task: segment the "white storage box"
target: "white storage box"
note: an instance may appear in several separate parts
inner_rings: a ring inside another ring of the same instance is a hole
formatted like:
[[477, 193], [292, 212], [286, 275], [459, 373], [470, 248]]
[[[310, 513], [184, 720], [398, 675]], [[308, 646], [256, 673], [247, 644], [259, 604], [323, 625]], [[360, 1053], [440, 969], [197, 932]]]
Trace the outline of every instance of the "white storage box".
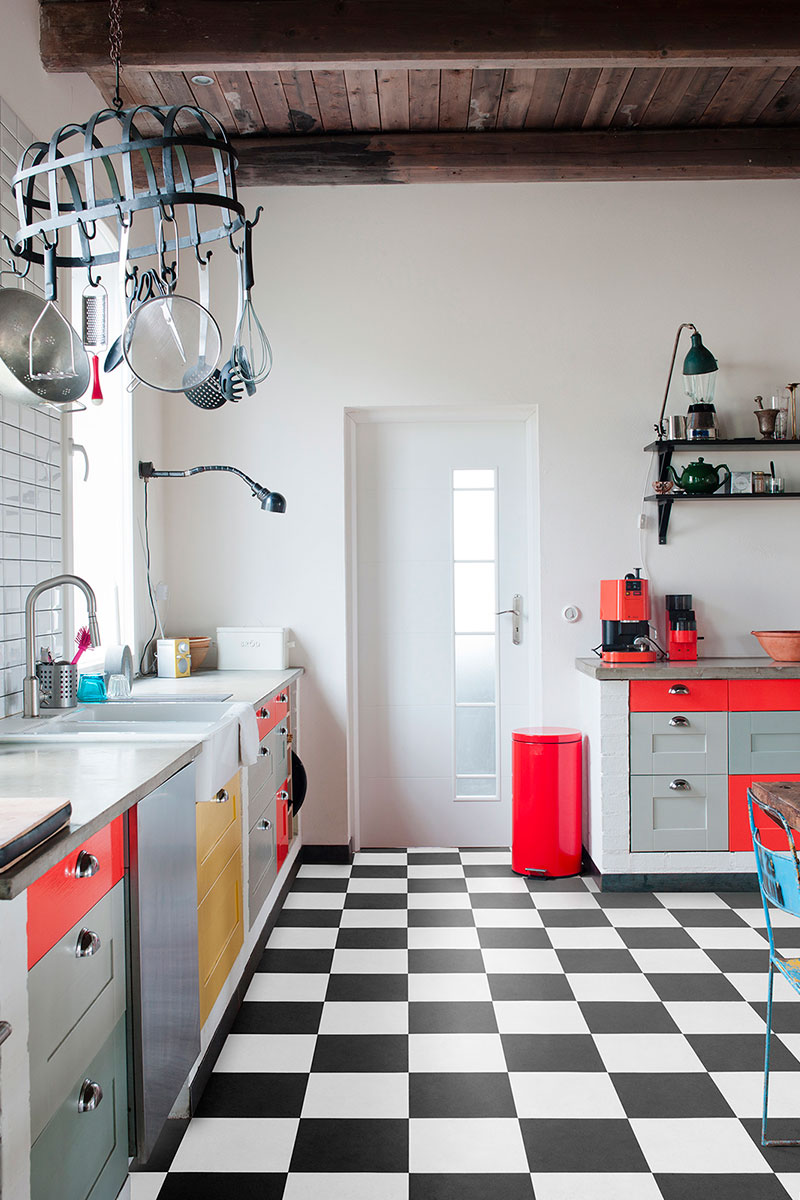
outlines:
[[288, 666], [289, 629], [282, 627], [217, 627], [218, 670], [282, 670]]

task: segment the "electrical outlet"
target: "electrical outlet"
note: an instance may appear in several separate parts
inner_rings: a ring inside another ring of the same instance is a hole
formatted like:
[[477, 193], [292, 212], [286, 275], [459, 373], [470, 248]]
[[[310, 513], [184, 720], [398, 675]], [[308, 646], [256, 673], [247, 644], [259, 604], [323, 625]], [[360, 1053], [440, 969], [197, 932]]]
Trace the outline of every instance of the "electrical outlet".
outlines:
[[156, 583], [155, 592], [156, 599], [159, 604], [166, 604], [169, 598], [169, 585], [163, 581]]
[[643, 530], [647, 528], [647, 516], [644, 512], [639, 515], [638, 528]]

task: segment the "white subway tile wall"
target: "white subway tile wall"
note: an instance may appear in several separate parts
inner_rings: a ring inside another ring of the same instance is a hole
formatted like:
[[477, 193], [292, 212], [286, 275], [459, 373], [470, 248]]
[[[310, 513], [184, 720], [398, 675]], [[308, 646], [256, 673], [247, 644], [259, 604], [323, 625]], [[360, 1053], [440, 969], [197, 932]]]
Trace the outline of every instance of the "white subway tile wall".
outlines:
[[[57, 414], [27, 408], [2, 396], [0, 400], [0, 646], [0, 715], [12, 715], [22, 710], [22, 683], [24, 675], [24, 601], [32, 585], [62, 571], [62, 426]], [[0, 231], [13, 238], [19, 225], [10, 186], [19, 159], [25, 147], [35, 139], [0, 98]], [[35, 651], [48, 647], [55, 659], [61, 656], [63, 650], [60, 588], [43, 594], [37, 606]], [[23, 286], [41, 294], [42, 268], [34, 265]], [[3, 275], [0, 284], [15, 286], [12, 276]], [[1, 253], [7, 267], [8, 252], [5, 248]]]

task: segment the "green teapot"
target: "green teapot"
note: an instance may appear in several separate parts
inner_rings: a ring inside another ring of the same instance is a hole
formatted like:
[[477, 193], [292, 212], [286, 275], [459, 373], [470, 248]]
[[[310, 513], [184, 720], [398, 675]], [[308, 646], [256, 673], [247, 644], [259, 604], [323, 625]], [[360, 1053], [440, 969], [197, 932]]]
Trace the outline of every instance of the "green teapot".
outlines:
[[685, 468], [679, 477], [670, 465], [670, 473], [677, 486], [689, 495], [703, 495], [715, 493], [724, 481], [719, 478], [720, 472], [725, 471], [730, 480], [731, 471], [725, 463], [715, 467], [705, 461], [700, 456], [697, 461], [691, 463]]

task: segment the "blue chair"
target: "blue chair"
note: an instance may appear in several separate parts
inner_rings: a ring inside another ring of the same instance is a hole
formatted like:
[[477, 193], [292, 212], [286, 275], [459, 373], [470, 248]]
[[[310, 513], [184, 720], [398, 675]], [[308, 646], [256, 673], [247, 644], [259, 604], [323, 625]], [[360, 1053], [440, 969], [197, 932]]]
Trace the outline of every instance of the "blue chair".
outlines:
[[[799, 1146], [799, 1140], [768, 1140], [767, 1135], [767, 1121], [774, 970], [780, 972], [800, 995], [800, 958], [786, 959], [775, 949], [769, 904], [783, 911], [800, 917], [800, 864], [791, 829], [783, 815], [759, 799], [748, 788], [748, 809], [758, 877], [769, 940], [769, 969], [766, 1028], [765, 1062], [761, 1142], [762, 1146]], [[754, 818], [755, 805], [786, 833], [788, 848], [787, 852], [771, 850], [764, 846]]]

